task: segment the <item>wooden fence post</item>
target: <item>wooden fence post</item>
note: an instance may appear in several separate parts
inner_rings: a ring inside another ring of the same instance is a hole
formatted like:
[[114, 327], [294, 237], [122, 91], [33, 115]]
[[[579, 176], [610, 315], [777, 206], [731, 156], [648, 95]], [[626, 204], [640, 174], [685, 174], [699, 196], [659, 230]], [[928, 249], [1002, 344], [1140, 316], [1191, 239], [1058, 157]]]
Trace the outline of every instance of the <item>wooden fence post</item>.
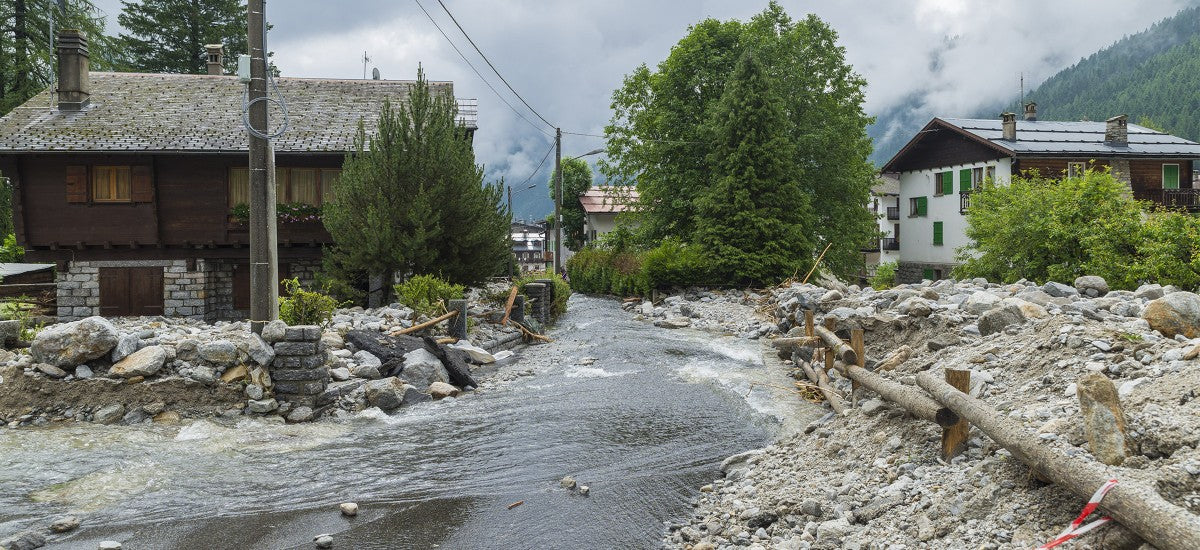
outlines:
[[810, 338], [815, 336], [814, 328], [814, 314], [812, 310], [805, 309], [804, 313], [805, 331], [806, 336], [810, 337]]
[[[941, 459], [948, 463], [956, 456], [960, 454], [965, 450], [969, 432], [969, 423], [964, 419], [960, 418], [959, 422], [942, 430], [941, 447]], [[969, 392], [970, 386], [970, 370], [962, 369], [945, 369], [944, 379], [951, 386], [965, 394]]]
[[[851, 330], [851, 346], [857, 356], [856, 361], [857, 366], [861, 367], [865, 367], [865, 354], [864, 331], [860, 328], [856, 328]], [[851, 403], [851, 407], [857, 407], [857, 393], [859, 386], [858, 382], [852, 380]]]

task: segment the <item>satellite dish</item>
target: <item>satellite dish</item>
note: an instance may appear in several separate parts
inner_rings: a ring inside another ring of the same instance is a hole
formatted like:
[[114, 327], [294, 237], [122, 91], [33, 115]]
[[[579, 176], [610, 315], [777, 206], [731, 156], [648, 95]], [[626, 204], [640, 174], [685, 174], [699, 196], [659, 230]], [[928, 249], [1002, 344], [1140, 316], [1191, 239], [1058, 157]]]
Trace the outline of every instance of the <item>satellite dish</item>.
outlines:
[[372, 69], [372, 79], [375, 80], [380, 80], [380, 73], [378, 68], [377, 67]]

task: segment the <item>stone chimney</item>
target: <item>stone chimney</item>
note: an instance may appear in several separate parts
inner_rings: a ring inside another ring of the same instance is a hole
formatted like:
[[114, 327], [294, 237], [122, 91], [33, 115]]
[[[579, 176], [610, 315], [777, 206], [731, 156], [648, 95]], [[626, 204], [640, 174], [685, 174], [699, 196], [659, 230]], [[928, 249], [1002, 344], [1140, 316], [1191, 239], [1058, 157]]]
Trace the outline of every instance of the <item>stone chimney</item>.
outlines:
[[1016, 141], [1016, 114], [1009, 112], [1001, 114], [1002, 126], [1002, 139], [1010, 141]]
[[1122, 146], [1127, 146], [1128, 142], [1127, 121], [1128, 115], [1119, 115], [1106, 120], [1105, 141], [1105, 145]]
[[223, 75], [223, 44], [210, 44], [205, 46], [207, 63], [207, 75]]
[[1027, 102], [1024, 107], [1024, 119], [1027, 121], [1037, 121], [1037, 115], [1036, 108], [1037, 104], [1034, 102]]
[[60, 110], [67, 111], [78, 111], [88, 104], [90, 93], [89, 68], [89, 58], [86, 35], [77, 30], [62, 30], [58, 35], [57, 53], [58, 57], [58, 105]]

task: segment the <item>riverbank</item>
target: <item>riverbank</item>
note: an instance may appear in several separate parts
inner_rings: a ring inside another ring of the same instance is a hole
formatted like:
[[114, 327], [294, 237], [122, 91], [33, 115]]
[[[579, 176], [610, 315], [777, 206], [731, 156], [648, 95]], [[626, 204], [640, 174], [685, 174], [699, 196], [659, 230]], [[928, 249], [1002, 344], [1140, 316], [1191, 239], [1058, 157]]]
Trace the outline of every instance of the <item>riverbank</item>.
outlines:
[[[636, 306], [638, 315], [659, 323], [738, 327], [724, 320], [731, 315], [769, 311], [774, 325], [765, 335], [785, 335], [802, 322], [804, 309], [814, 310], [817, 321], [835, 317], [840, 329], [864, 328], [868, 359], [880, 359], [905, 344], [913, 355], [886, 376], [911, 385], [916, 372], [940, 368], [970, 368], [973, 394], [1039, 436], [1043, 443], [1072, 456], [1095, 460], [1085, 434], [1076, 387], [1084, 377], [1098, 372], [1111, 382], [1121, 398], [1126, 424], [1126, 456], [1119, 458], [1119, 479], [1144, 482], [1174, 504], [1200, 514], [1200, 410], [1195, 393], [1200, 386], [1200, 364], [1195, 363], [1200, 339], [1165, 336], [1150, 324], [1171, 332], [1163, 303], [1190, 303], [1192, 295], [1149, 285], [1135, 292], [1109, 292], [1094, 280], [1075, 285], [993, 284], [978, 280], [907, 285], [887, 291], [795, 285], [762, 293], [757, 301], [711, 293], [708, 308], [719, 312], [697, 321], [699, 290], [668, 299], [656, 307]], [[703, 487], [690, 518], [672, 526], [662, 542], [667, 548], [921, 548], [933, 543], [950, 548], [1029, 548], [1053, 539], [1081, 509], [1083, 500], [1056, 486], [1034, 481], [1026, 467], [976, 429], [972, 429], [966, 452], [946, 464], [939, 461], [940, 427], [911, 417], [902, 409], [863, 390], [859, 406], [840, 416], [830, 413], [798, 434], [786, 436], [760, 451], [731, 459], [723, 466], [724, 476]], [[1084, 544], [1098, 544], [1117, 530], [1102, 528], [1084, 538]], [[849, 382], [835, 378], [839, 391], [848, 396]], [[711, 303], [728, 304], [723, 313]]]

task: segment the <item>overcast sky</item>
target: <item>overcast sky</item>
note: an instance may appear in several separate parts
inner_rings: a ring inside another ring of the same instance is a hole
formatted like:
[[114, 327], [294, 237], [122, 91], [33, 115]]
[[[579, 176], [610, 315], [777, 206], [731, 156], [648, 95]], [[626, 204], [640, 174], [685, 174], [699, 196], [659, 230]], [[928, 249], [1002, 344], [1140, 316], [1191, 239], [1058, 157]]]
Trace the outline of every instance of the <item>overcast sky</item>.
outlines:
[[[1017, 98], [1021, 73], [1027, 89], [1098, 49], [1170, 15], [1197, 0], [899, 0], [816, 2], [780, 1], [794, 19], [813, 11], [838, 31], [850, 62], [869, 81], [866, 110], [873, 115], [902, 110], [915, 111], [919, 118], [970, 115], [983, 106]], [[765, 8], [767, 1], [599, 0], [442, 0], [505, 78], [544, 118], [568, 131], [599, 134], [610, 117], [610, 96], [624, 76], [640, 64], [657, 65], [693, 23], [708, 17], [746, 19]], [[269, 45], [284, 76], [362, 78], [364, 50], [385, 79], [413, 79], [420, 62], [431, 80], [453, 80], [457, 97], [478, 98], [480, 110], [475, 150], [490, 179], [502, 177], [513, 187], [530, 177], [553, 140], [517, 116], [468, 67], [413, 0], [276, 0], [267, 2], [267, 17], [273, 25]], [[502, 86], [434, 0], [419, 0], [470, 61], [525, 118], [550, 131]], [[549, 203], [543, 187], [518, 194], [516, 217], [543, 216]], [[602, 146], [602, 139], [565, 135], [563, 157], [580, 154]], [[110, 32], [115, 30], [120, 0], [93, 0], [109, 17]], [[544, 185], [552, 158], [531, 181]], [[888, 128], [903, 135], [912, 128]]]

